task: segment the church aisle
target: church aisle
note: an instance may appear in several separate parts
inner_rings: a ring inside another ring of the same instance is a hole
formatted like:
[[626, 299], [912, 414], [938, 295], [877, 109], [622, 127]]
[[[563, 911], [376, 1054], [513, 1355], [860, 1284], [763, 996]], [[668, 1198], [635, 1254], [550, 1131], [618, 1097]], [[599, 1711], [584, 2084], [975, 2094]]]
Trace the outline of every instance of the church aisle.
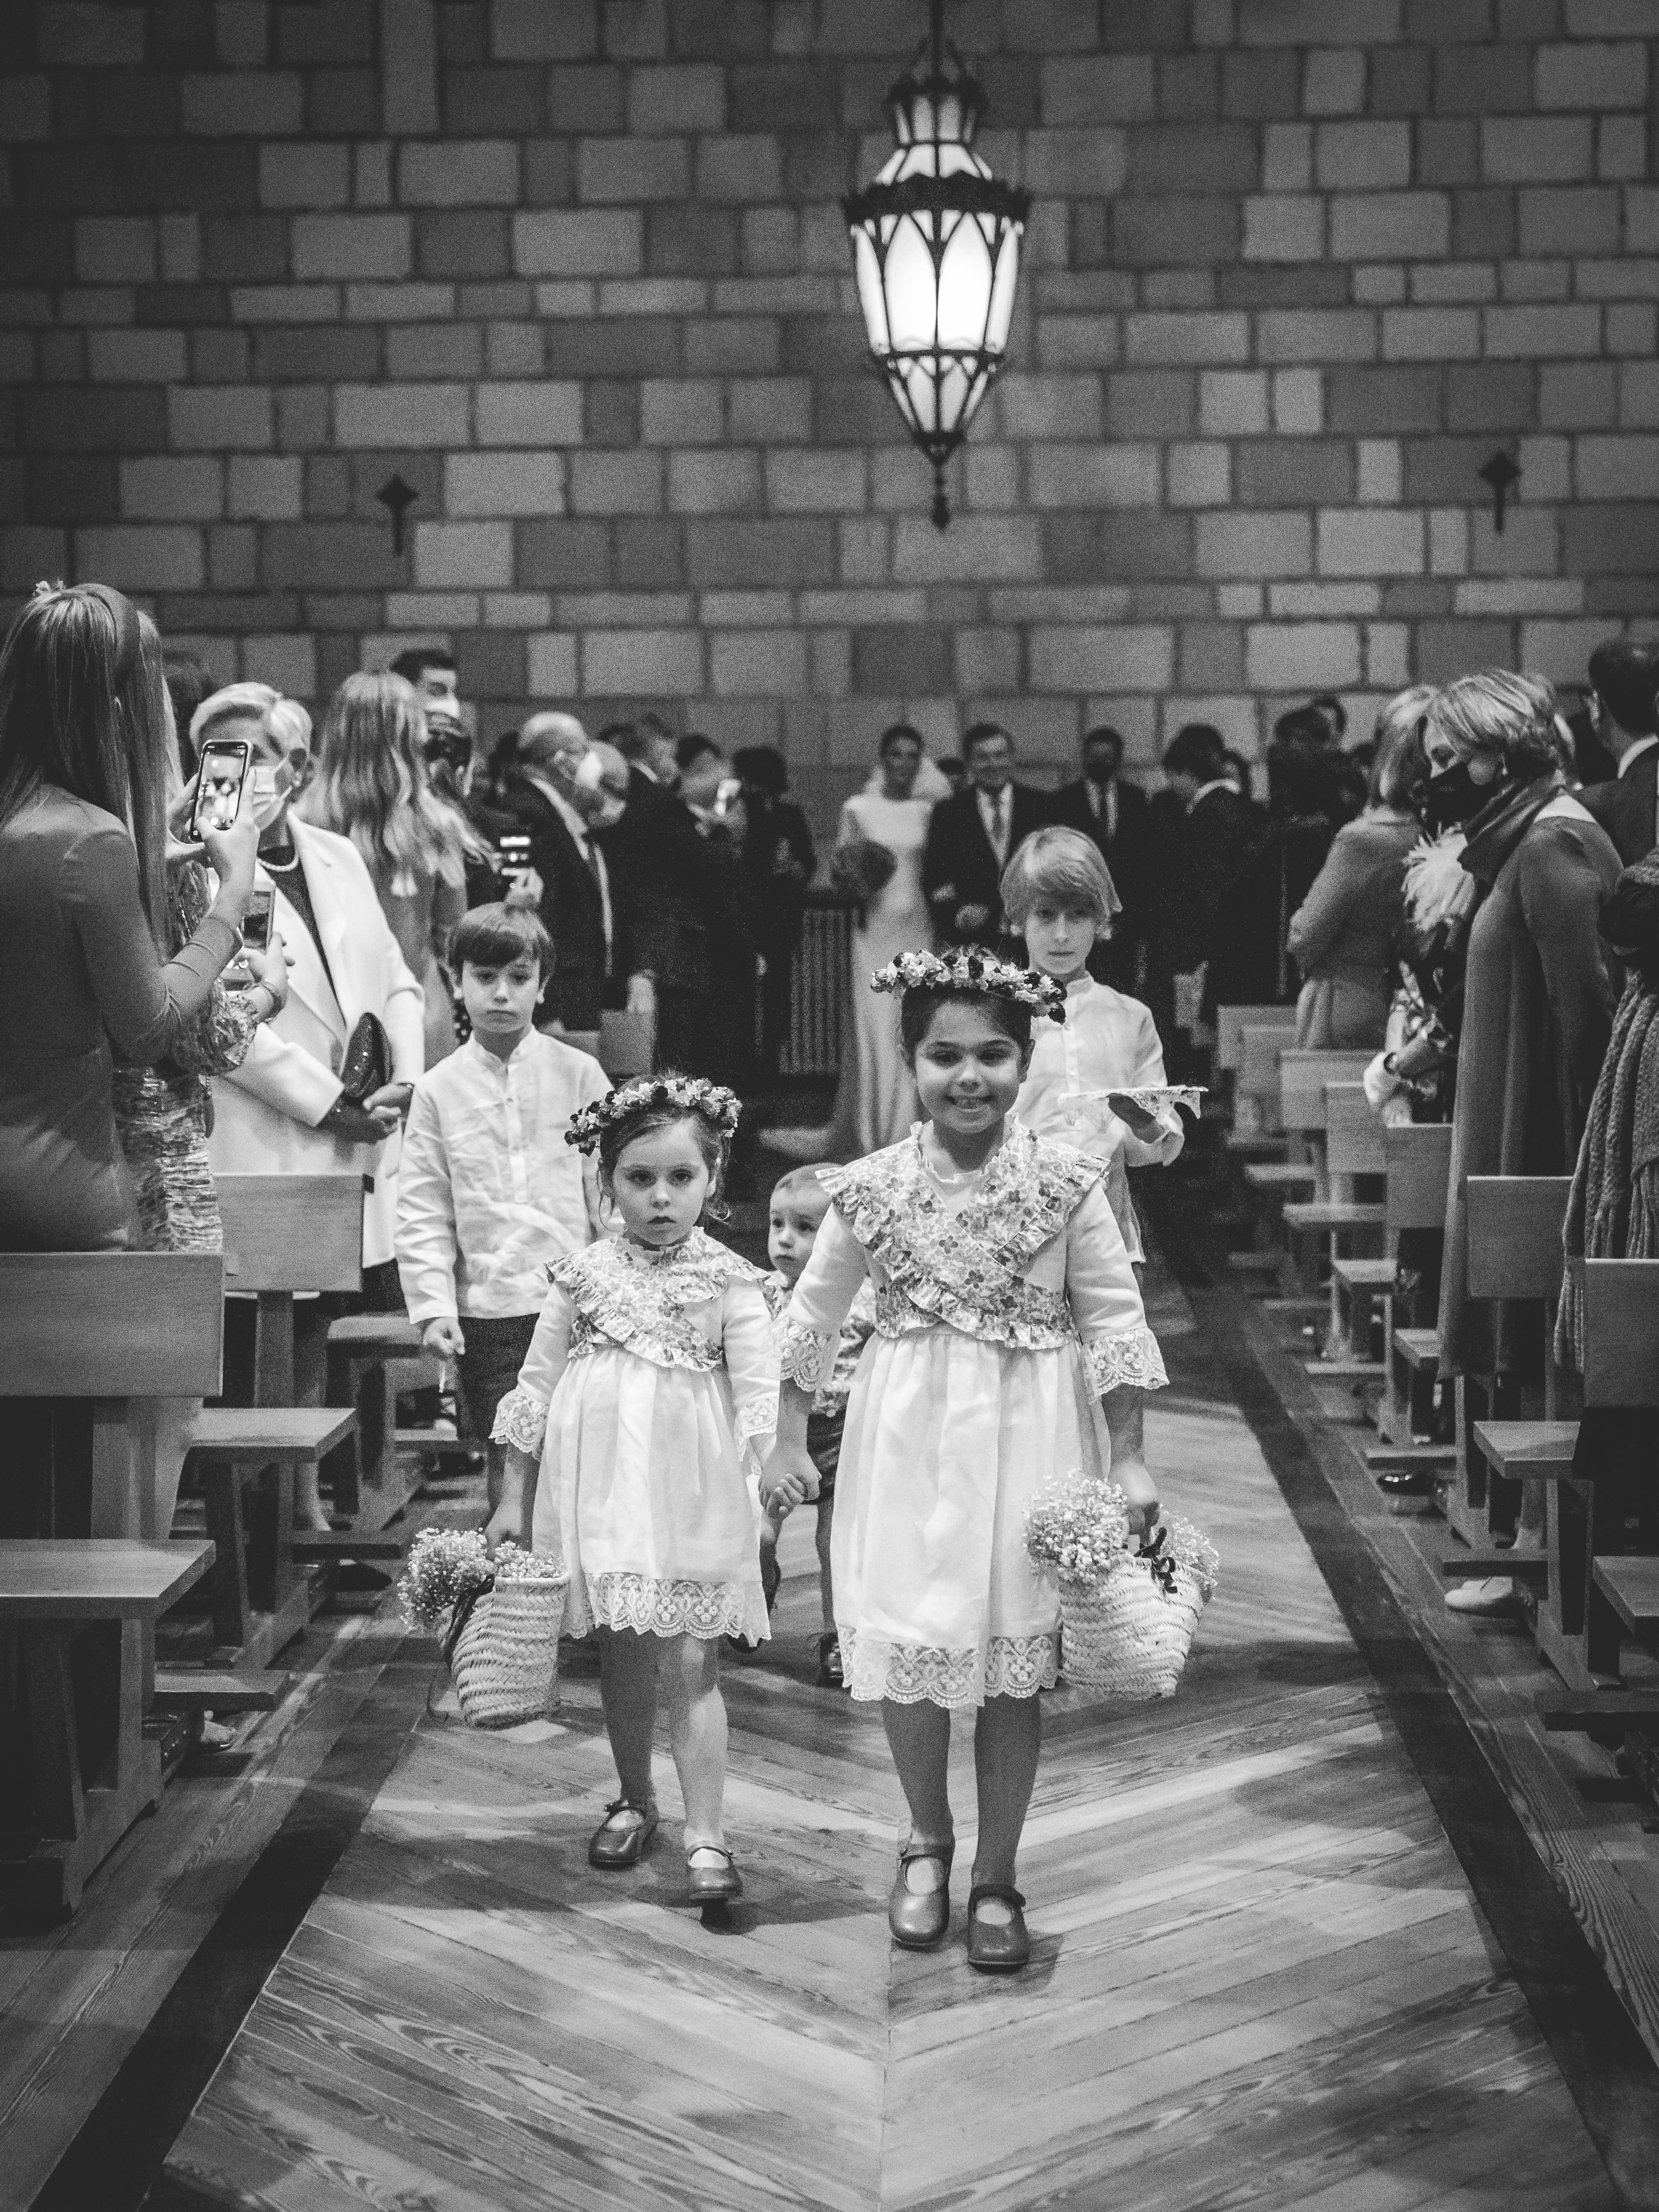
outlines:
[[[678, 1790], [666, 1758], [658, 1764], [665, 1825], [640, 1873], [606, 1878], [586, 1868], [586, 1839], [613, 1782], [592, 1681], [568, 1682], [559, 1720], [495, 1738], [422, 1721], [177, 2143], [152, 2205], [305, 2208], [733, 2208], [1106, 2207], [1173, 2212], [1220, 2203], [1368, 2212], [1459, 2206], [1600, 2212], [1620, 2203], [1526, 2001], [1497, 1948], [1384, 1705], [1239, 1408], [1208, 1395], [1185, 1301], [1166, 1291], [1154, 1311], [1176, 1382], [1149, 1419], [1149, 1455], [1170, 1500], [1213, 1535], [1224, 1575], [1176, 1702], [1122, 1711], [1070, 1689], [1045, 1700], [1048, 1739], [1021, 1869], [1038, 1950], [1030, 1971], [1008, 1983], [971, 1975], [960, 1950], [970, 1832], [962, 1820], [956, 1930], [937, 1954], [892, 1951], [883, 1914], [900, 1803], [876, 1712], [810, 1686], [811, 1522], [795, 1522], [774, 1646], [726, 1669], [732, 1728], [729, 1820], [749, 1893], [720, 1928], [678, 1904]], [[957, 1805], [971, 1807], [970, 1740], [957, 1729]]]

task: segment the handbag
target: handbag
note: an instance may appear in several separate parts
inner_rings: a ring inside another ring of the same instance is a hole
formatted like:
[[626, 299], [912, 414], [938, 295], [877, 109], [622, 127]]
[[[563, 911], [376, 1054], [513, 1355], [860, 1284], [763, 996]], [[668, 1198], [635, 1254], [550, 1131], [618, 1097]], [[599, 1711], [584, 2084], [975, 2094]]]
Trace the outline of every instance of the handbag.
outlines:
[[352, 1030], [338, 1074], [344, 1097], [357, 1105], [392, 1082], [392, 1063], [390, 1040], [384, 1024], [373, 1012], [364, 1012]]

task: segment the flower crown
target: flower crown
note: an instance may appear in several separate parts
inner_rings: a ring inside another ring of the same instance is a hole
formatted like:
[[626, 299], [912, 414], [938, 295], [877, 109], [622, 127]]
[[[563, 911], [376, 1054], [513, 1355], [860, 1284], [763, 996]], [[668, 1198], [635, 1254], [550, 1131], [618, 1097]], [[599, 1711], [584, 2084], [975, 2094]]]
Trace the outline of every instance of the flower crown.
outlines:
[[641, 1079], [610, 1092], [605, 1098], [589, 1104], [573, 1115], [564, 1141], [586, 1152], [597, 1149], [605, 1131], [652, 1109], [670, 1107], [702, 1116], [728, 1138], [736, 1133], [741, 1112], [740, 1100], [731, 1090], [704, 1079], [678, 1076]]
[[1066, 995], [1063, 987], [1052, 978], [1004, 962], [979, 947], [951, 947], [942, 956], [922, 951], [902, 953], [872, 978], [871, 987], [875, 992], [901, 994], [915, 988], [969, 991], [1006, 999], [1060, 1024], [1066, 1020]]

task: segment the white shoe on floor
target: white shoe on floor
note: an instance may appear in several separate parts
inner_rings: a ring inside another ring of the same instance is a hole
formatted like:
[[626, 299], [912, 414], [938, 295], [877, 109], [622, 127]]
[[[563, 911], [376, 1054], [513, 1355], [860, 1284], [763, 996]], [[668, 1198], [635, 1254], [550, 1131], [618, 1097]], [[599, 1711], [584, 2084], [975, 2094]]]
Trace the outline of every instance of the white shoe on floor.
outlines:
[[1445, 1603], [1448, 1610], [1483, 1618], [1501, 1614], [1513, 1607], [1518, 1594], [1515, 1582], [1508, 1577], [1492, 1577], [1462, 1583], [1446, 1592]]

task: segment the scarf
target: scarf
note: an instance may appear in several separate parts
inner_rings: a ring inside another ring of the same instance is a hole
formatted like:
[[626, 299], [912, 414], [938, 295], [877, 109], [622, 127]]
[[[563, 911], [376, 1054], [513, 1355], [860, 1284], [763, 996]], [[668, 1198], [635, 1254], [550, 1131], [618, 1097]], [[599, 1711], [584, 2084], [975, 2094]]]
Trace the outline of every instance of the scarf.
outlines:
[[[1562, 1369], [1583, 1373], [1584, 1346], [1583, 1275], [1572, 1262], [1583, 1258], [1659, 1258], [1659, 992], [1638, 972], [1632, 974], [1621, 1000], [1581, 1143], [1563, 1235], [1566, 1267], [1557, 1324], [1556, 1358]], [[1627, 870], [1620, 884], [1659, 889], [1659, 853]]]
[[1566, 787], [1563, 776], [1547, 773], [1496, 795], [1468, 823], [1468, 838], [1462, 855], [1462, 865], [1485, 892], [1490, 890], [1502, 868], [1542, 809]]

